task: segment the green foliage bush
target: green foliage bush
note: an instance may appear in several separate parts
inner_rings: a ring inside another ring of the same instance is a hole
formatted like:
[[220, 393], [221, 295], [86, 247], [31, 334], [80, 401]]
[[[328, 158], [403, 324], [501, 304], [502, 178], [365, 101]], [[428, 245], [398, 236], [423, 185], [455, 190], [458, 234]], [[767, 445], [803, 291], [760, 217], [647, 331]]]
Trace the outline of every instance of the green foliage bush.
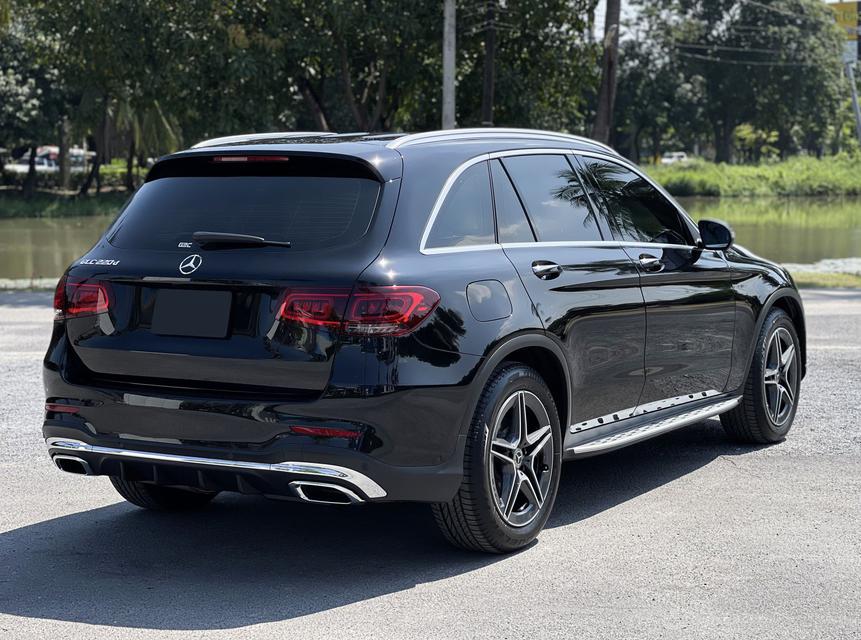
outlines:
[[721, 196], [726, 197], [749, 196], [850, 196], [861, 195], [861, 158], [839, 155], [820, 159], [809, 157], [796, 157], [783, 162], [758, 165], [738, 165], [716, 164], [699, 160], [681, 164], [646, 167], [649, 174], [675, 196]]

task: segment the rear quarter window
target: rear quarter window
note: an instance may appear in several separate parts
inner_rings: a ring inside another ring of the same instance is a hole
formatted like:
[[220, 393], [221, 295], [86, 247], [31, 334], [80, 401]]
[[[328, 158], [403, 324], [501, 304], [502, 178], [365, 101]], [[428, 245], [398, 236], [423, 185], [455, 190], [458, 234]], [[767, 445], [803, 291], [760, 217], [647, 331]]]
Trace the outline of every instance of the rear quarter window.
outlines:
[[428, 249], [433, 248], [456, 247], [492, 244], [496, 241], [491, 198], [490, 180], [486, 161], [483, 161], [469, 167], [460, 174], [451, 187], [438, 211], [424, 245]]
[[371, 179], [355, 177], [273, 176], [174, 176], [160, 178], [146, 183], [131, 200], [111, 232], [108, 242], [120, 248], [165, 249], [176, 247], [181, 242], [191, 242], [194, 231], [207, 231], [261, 236], [268, 240], [289, 241], [294, 250], [329, 248], [348, 245], [363, 237], [370, 225], [380, 191], [380, 183]]

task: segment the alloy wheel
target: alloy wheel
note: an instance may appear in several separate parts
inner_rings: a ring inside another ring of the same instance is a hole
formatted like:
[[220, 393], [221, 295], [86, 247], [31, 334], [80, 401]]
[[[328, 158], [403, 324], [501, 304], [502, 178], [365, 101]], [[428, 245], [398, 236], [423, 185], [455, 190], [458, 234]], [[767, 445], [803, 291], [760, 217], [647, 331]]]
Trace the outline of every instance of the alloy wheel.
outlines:
[[527, 526], [537, 517], [548, 496], [553, 472], [554, 456], [554, 445], [551, 423], [548, 412], [538, 397], [529, 391], [519, 390], [508, 397], [499, 409], [491, 434], [489, 474], [496, 509], [505, 522], [514, 527]]
[[763, 376], [763, 389], [767, 413], [773, 424], [778, 427], [783, 425], [791, 416], [795, 402], [798, 389], [798, 370], [795, 343], [789, 331], [780, 326], [770, 337], [766, 349], [766, 361]]

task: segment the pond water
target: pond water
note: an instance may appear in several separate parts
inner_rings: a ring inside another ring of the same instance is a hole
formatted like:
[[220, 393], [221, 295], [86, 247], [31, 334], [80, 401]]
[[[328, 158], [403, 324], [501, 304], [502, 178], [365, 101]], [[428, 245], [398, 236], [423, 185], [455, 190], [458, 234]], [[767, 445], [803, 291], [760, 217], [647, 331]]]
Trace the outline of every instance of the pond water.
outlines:
[[[795, 263], [813, 263], [823, 259], [861, 257], [861, 198], [833, 199], [703, 199], [681, 199], [683, 205], [695, 219], [706, 217], [720, 218], [730, 223], [736, 231], [737, 242], [761, 256], [780, 262]], [[87, 216], [83, 217], [0, 219], [0, 278], [57, 278], [71, 262], [89, 249], [112, 220], [114, 216]]]

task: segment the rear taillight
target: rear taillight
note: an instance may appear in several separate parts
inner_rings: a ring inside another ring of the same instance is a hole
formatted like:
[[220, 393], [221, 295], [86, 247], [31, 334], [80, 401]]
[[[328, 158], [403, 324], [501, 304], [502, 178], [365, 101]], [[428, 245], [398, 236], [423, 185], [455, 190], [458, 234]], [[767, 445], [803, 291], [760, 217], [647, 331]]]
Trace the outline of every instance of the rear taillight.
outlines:
[[429, 288], [418, 286], [380, 286], [360, 289], [353, 293], [350, 299], [344, 323], [344, 329], [348, 334], [370, 336], [393, 335], [403, 335], [417, 327], [430, 313], [439, 301], [439, 295]]
[[304, 325], [340, 329], [350, 336], [395, 336], [407, 334], [418, 326], [431, 312], [440, 300], [439, 295], [430, 288], [419, 286], [380, 286], [376, 287], [362, 287], [350, 293], [346, 290], [318, 291], [290, 291], [279, 309], [279, 319]]
[[300, 324], [332, 328], [339, 328], [342, 322], [343, 315], [349, 296], [349, 290], [335, 290], [331, 291], [295, 291], [288, 293], [281, 306], [278, 317], [283, 320], [296, 322]]
[[54, 302], [55, 320], [61, 320], [67, 318], [94, 315], [107, 312], [110, 305], [110, 295], [107, 285], [101, 282], [76, 280], [64, 276], [60, 280], [55, 291]]

